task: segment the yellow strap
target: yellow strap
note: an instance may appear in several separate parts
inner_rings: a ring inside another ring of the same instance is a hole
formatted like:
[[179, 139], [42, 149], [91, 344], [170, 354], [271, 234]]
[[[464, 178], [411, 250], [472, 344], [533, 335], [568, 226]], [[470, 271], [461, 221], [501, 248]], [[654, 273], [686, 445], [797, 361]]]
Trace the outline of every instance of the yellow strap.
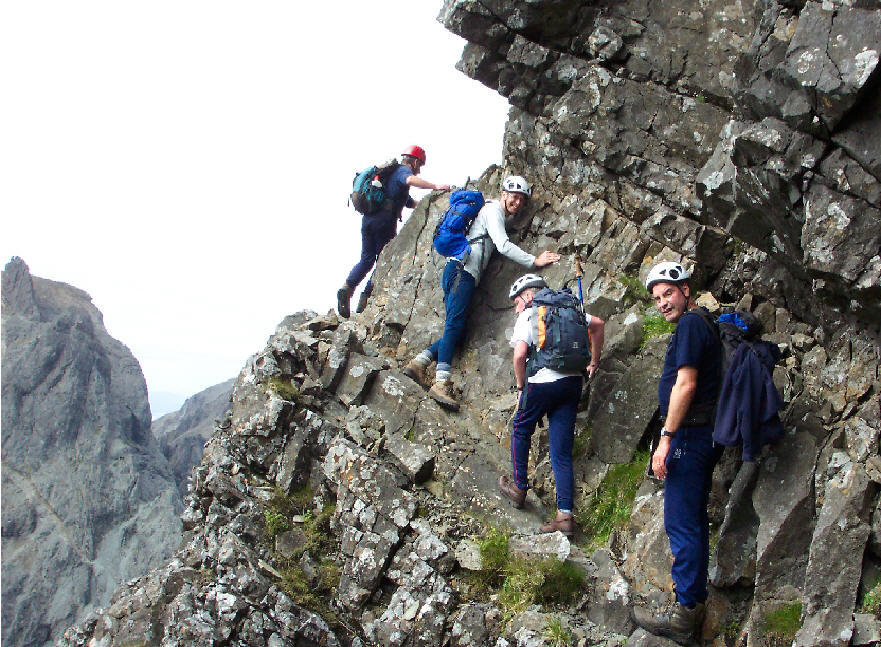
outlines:
[[546, 334], [546, 328], [544, 318], [547, 311], [547, 306], [542, 305], [537, 307], [537, 318], [538, 316], [537, 325], [538, 338], [536, 344], [539, 349], [543, 349], [545, 344]]

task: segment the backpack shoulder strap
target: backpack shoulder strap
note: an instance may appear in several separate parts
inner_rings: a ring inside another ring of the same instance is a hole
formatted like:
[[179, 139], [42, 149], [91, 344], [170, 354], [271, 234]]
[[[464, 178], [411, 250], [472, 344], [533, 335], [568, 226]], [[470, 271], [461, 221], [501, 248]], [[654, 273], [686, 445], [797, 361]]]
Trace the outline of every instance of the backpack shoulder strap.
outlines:
[[704, 307], [701, 306], [694, 308], [687, 311], [684, 316], [689, 314], [693, 314], [699, 317], [708, 327], [717, 341], [721, 339], [719, 330], [717, 324], [710, 313]]
[[[479, 210], [469, 225], [466, 234], [467, 239], [470, 245], [471, 244], [482, 241], [490, 237], [487, 231], [483, 233], [476, 236], [470, 236], [471, 230], [477, 222], [477, 221], [480, 216], [480, 212]], [[487, 200], [484, 202], [484, 206], [488, 205], [493, 200]]]

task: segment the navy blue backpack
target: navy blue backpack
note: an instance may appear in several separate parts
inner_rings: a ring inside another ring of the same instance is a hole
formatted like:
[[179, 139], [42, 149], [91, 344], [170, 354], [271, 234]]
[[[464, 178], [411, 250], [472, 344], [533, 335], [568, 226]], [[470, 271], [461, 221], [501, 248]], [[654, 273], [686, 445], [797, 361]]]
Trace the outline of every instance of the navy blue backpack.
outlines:
[[591, 360], [589, 328], [581, 304], [568, 288], [558, 291], [545, 287], [534, 295], [532, 305], [534, 312], [532, 319], [533, 335], [535, 342], [527, 359], [527, 374], [532, 377], [540, 368], [546, 367], [557, 371], [578, 372], [587, 368]]
[[467, 237], [468, 231], [485, 202], [481, 192], [468, 190], [458, 190], [451, 193], [449, 200], [449, 207], [442, 216], [434, 232], [433, 243], [434, 248], [441, 256], [454, 258], [464, 263], [470, 253], [471, 243]]

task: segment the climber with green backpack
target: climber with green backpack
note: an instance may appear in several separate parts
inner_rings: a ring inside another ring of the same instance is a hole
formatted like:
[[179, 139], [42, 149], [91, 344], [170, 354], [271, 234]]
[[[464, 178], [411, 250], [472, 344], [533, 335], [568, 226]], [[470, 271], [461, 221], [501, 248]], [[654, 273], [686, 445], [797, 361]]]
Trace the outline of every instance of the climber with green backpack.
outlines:
[[[340, 316], [347, 319], [350, 315], [350, 301], [355, 289], [374, 266], [381, 251], [396, 234], [397, 222], [401, 220], [403, 207], [413, 208], [416, 204], [409, 194], [410, 187], [434, 190], [449, 191], [450, 185], [432, 183], [417, 176], [426, 162], [426, 154], [424, 148], [414, 145], [403, 150], [400, 164], [395, 160], [382, 164], [369, 167], [356, 174], [350, 199], [358, 212], [362, 214], [361, 230], [362, 242], [361, 257], [349, 274], [344, 284], [337, 292], [337, 309]], [[373, 289], [372, 275], [361, 293], [356, 312], [362, 312]]]

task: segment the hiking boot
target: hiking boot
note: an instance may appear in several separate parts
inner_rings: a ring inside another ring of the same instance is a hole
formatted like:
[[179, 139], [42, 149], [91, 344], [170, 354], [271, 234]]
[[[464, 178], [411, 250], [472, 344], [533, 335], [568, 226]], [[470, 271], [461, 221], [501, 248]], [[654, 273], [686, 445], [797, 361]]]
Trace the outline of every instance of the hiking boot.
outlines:
[[414, 358], [402, 369], [403, 374], [415, 381], [424, 388], [428, 380], [427, 371], [428, 373], [428, 365], [423, 365]]
[[574, 533], [574, 519], [573, 515], [563, 516], [559, 514], [554, 519], [540, 526], [539, 531], [546, 534], [560, 531], [564, 536], [571, 537]]
[[361, 292], [359, 298], [358, 303], [355, 310], [356, 314], [360, 314], [365, 310], [370, 294], [368, 291], [365, 290]]
[[506, 476], [503, 475], [499, 477], [499, 489], [505, 496], [509, 498], [515, 508], [522, 508], [528, 491], [519, 488], [513, 482], [508, 480]]
[[429, 396], [443, 407], [453, 411], [459, 411], [459, 405], [454, 396], [451, 380], [443, 380], [435, 382], [429, 391]]
[[351, 288], [346, 283], [337, 291], [337, 310], [340, 316], [346, 319], [348, 319], [350, 315], [350, 301], [352, 294]]
[[691, 642], [702, 624], [705, 612], [705, 603], [697, 604], [691, 610], [675, 601], [671, 608], [659, 610], [646, 606], [634, 607], [632, 611], [632, 617], [635, 623], [655, 635], [669, 637], [681, 645], [685, 645]]

